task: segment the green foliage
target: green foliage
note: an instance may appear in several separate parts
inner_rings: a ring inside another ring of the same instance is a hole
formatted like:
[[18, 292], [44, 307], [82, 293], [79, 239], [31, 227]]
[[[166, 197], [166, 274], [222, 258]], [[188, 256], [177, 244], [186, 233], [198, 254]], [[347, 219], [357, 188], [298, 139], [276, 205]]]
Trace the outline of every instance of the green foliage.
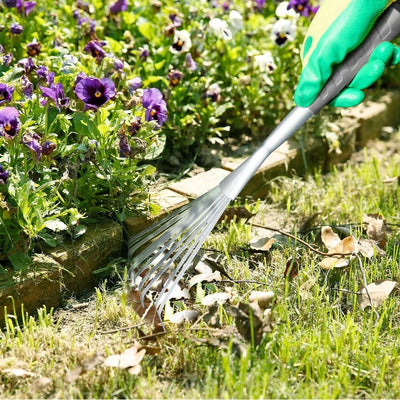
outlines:
[[[258, 10], [254, 4], [234, 1], [226, 11], [219, 3], [214, 6], [206, 2], [187, 1], [183, 2], [167, 1], [160, 6], [142, 0], [128, 3], [127, 10], [111, 14], [111, 2], [92, 1], [87, 3], [62, 0], [55, 2], [39, 1], [30, 11], [28, 2], [19, 8], [11, 2], [0, 3], [0, 83], [13, 90], [12, 98], [0, 98], [0, 114], [6, 106], [18, 110], [20, 127], [13, 137], [4, 136], [4, 124], [0, 126], [0, 165], [9, 176], [0, 186], [0, 253], [7, 255], [14, 268], [21, 269], [29, 258], [10, 254], [31, 254], [39, 240], [54, 247], [63, 233], [75, 238], [84, 232], [84, 220], [109, 216], [122, 222], [132, 210], [148, 208], [155, 213], [156, 207], [146, 202], [146, 188], [156, 170], [151, 165], [152, 161], [175, 153], [193, 158], [200, 146], [209, 141], [221, 141], [227, 135], [239, 135], [250, 127], [254, 136], [260, 129], [266, 131], [292, 104], [292, 88], [296, 81], [300, 66], [298, 48], [309, 18], [290, 16], [293, 26], [297, 25], [297, 35], [280, 48], [271, 36], [271, 27], [279, 18], [272, 3]], [[76, 87], [81, 76], [96, 79], [110, 79], [116, 87], [111, 96], [95, 107], [88, 107], [87, 98], [78, 95]], [[141, 102], [146, 89], [159, 89], [166, 104], [168, 119], [164, 122]], [[212, 22], [219, 19], [226, 24], [225, 32], [231, 32], [229, 39], [221, 35], [221, 29], [212, 30]], [[177, 34], [187, 31], [187, 46], [173, 48]], [[256, 57], [267, 52], [270, 56], [269, 65], [257, 64]], [[230, 14], [233, 9], [243, 18], [237, 28]], [[141, 88], [131, 88], [132, 78], [141, 78]], [[197, 67], [189, 68], [188, 55], [196, 62]], [[53, 147], [49, 150], [43, 150], [48, 142]], [[89, 48], [94, 42], [98, 45], [93, 51]]]

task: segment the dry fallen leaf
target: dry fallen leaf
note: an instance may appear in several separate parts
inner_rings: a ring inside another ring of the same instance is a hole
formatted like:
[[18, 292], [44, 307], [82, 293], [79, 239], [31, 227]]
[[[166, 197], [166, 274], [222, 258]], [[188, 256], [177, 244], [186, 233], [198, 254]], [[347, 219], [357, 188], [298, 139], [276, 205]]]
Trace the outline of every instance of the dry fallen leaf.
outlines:
[[285, 279], [287, 277], [290, 279], [292, 279], [296, 277], [300, 268], [300, 263], [295, 259], [291, 256], [290, 256], [287, 261], [286, 264], [284, 274]]
[[189, 291], [191, 288], [199, 283], [204, 282], [220, 281], [222, 280], [221, 275], [219, 271], [214, 271], [216, 272], [198, 274], [192, 277], [189, 282], [188, 286]]
[[268, 305], [270, 305], [274, 297], [274, 292], [272, 291], [252, 291], [249, 296], [249, 301], [250, 303], [257, 302], [261, 309], [265, 309]]
[[88, 358], [83, 360], [77, 367], [67, 372], [64, 378], [67, 382], [71, 383], [77, 380], [81, 376], [88, 371], [92, 370], [98, 365], [102, 364], [104, 360], [104, 354], [100, 352], [96, 352]]
[[5, 374], [10, 375], [17, 377], [35, 376], [36, 374], [29, 371], [25, 370], [21, 368], [5, 368], [7, 369], [2, 369], [1, 372]]
[[237, 206], [239, 207], [229, 207], [226, 209], [221, 217], [218, 222], [223, 222], [221, 221], [229, 222], [232, 220], [236, 220], [237, 222], [241, 219], [245, 219], [247, 221], [252, 217], [255, 215], [242, 206]]
[[363, 224], [366, 224], [366, 231], [368, 238], [376, 241], [381, 248], [384, 248], [386, 244], [386, 234], [388, 230], [386, 222], [381, 215], [377, 214], [369, 214], [367, 215], [363, 215]]
[[359, 251], [364, 257], [368, 258], [372, 258], [375, 256], [385, 256], [386, 252], [381, 248], [380, 248], [375, 240], [369, 239], [360, 238], [358, 242], [358, 247]]
[[276, 241], [277, 240], [273, 238], [263, 237], [256, 240], [251, 241], [250, 243], [250, 247], [252, 250], [256, 250], [262, 252], [266, 252], [270, 250], [272, 246]]
[[384, 301], [398, 285], [397, 281], [385, 280], [366, 285], [368, 286], [364, 287], [358, 295], [358, 301], [363, 311], [366, 307], [371, 307], [371, 302], [374, 307], [378, 307], [383, 304]]
[[202, 299], [201, 304], [207, 306], [211, 306], [215, 304], [219, 304], [220, 305], [225, 303], [232, 297], [232, 293], [221, 292], [217, 292], [212, 294], [207, 295]]
[[[154, 284], [149, 292], [144, 299], [144, 305], [141, 304], [140, 293], [138, 290], [138, 286], [142, 280], [142, 276], [138, 276], [131, 287], [128, 293], [128, 298], [132, 306], [137, 314], [155, 327], [156, 330], [163, 330], [162, 326], [162, 322], [156, 310], [154, 303], [168, 281], [169, 275], [168, 273], [164, 273]], [[189, 290], [186, 288], [182, 288], [180, 282], [172, 287], [172, 292], [168, 286], [162, 296], [168, 296], [169, 299], [178, 299], [189, 298]]]
[[[345, 255], [350, 255], [357, 252], [358, 248], [356, 239], [352, 236], [348, 236], [344, 239], [340, 240], [339, 236], [333, 232], [332, 228], [326, 226], [321, 229], [321, 237], [323, 242], [328, 250], [328, 254]], [[348, 265], [349, 263], [348, 259], [343, 257], [338, 256], [332, 257], [325, 257], [319, 264], [321, 268], [326, 269], [338, 268], [342, 268]]]
[[329, 226], [323, 226], [321, 229], [321, 237], [322, 241], [326, 247], [328, 249], [329, 249], [337, 245], [341, 240], [339, 236], [335, 233], [333, 231], [331, 227]]
[[143, 359], [146, 352], [143, 348], [139, 350], [140, 347], [138, 343], [135, 343], [134, 345], [126, 350], [120, 354], [112, 355], [108, 357], [104, 360], [104, 366], [122, 369], [128, 369], [128, 372], [133, 375], [138, 375], [141, 371], [141, 363]]
[[239, 332], [243, 337], [245, 339], [250, 342], [254, 341], [255, 346], [259, 344], [263, 338], [265, 334], [272, 331], [272, 326], [270, 318], [271, 309], [262, 310], [256, 300], [247, 304], [242, 302], [235, 306], [229, 305], [224, 307], [227, 311], [235, 320], [235, 324]]
[[199, 312], [194, 310], [185, 310], [173, 314], [169, 316], [169, 320], [171, 323], [178, 324], [182, 324], [186, 322], [192, 323], [196, 321], [199, 316]]

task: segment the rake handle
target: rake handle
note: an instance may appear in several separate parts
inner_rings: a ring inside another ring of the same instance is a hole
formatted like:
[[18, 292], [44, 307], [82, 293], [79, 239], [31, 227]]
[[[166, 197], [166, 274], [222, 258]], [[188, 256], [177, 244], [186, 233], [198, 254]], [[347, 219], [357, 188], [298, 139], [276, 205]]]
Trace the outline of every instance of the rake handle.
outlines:
[[376, 46], [385, 41], [391, 41], [400, 35], [400, 0], [397, 0], [380, 16], [372, 29], [366, 38], [360, 46], [349, 54], [341, 64], [337, 66], [335, 70], [316, 99], [308, 108], [294, 107], [289, 113], [264, 141], [254, 154], [228, 175], [219, 185], [222, 192], [232, 200], [236, 198], [251, 178], [269, 155], [288, 139], [309, 119], [316, 114], [326, 105], [338, 95], [353, 79], [362, 67], [365, 65]]

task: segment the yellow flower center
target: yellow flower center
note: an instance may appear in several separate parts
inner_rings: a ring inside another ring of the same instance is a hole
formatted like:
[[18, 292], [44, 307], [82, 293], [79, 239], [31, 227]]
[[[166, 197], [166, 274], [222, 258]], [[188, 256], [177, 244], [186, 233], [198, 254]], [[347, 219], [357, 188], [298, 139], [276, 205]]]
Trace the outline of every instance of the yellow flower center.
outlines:
[[4, 126], [4, 128], [6, 131], [10, 131], [12, 128], [10, 124], [10, 123], [7, 122]]
[[3, 94], [1, 92], [0, 94], [0, 100], [3, 100], [5, 98]]
[[153, 108], [150, 112], [151, 116], [154, 116], [156, 114], [156, 110], [154, 109]]
[[96, 96], [94, 97], [98, 97], [97, 98], [101, 96], [101, 92], [98, 90], [97, 90], [94, 95]]
[[285, 32], [284, 34], [283, 32], [279, 34], [279, 37], [283, 39], [286, 37]]
[[180, 38], [177, 42], [177, 46], [182, 47], [184, 43]]
[[179, 79], [175, 78], [171, 80], [171, 84], [174, 86], [175, 86], [179, 83]]

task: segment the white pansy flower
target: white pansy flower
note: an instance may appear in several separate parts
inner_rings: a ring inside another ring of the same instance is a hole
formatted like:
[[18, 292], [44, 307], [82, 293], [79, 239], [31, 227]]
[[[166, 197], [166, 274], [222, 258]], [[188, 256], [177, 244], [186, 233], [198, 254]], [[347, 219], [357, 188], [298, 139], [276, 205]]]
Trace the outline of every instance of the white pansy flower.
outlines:
[[279, 3], [275, 11], [278, 18], [297, 18], [300, 16], [299, 15], [293, 8], [289, 9], [288, 10], [289, 3], [288, 1], [284, 1], [280, 3]]
[[277, 67], [274, 61], [274, 59], [271, 52], [267, 51], [262, 54], [261, 54], [254, 56], [254, 66], [258, 68], [263, 72], [267, 72], [270, 73], [276, 70]]
[[271, 36], [271, 40], [275, 42], [278, 46], [282, 46], [289, 42], [294, 40], [296, 33], [296, 24], [292, 20], [284, 19], [280, 19], [275, 22], [272, 28]]
[[210, 31], [216, 36], [225, 40], [229, 40], [232, 39], [232, 33], [228, 26], [227, 22], [222, 20], [219, 18], [212, 18], [209, 23]]
[[189, 32], [185, 30], [180, 30], [182, 31], [175, 31], [174, 38], [174, 43], [170, 46], [170, 51], [175, 54], [184, 53], [189, 51], [192, 45], [192, 44]]
[[243, 28], [243, 18], [241, 14], [237, 11], [236, 10], [232, 10], [229, 15], [229, 24], [233, 33], [236, 33], [242, 30]]

